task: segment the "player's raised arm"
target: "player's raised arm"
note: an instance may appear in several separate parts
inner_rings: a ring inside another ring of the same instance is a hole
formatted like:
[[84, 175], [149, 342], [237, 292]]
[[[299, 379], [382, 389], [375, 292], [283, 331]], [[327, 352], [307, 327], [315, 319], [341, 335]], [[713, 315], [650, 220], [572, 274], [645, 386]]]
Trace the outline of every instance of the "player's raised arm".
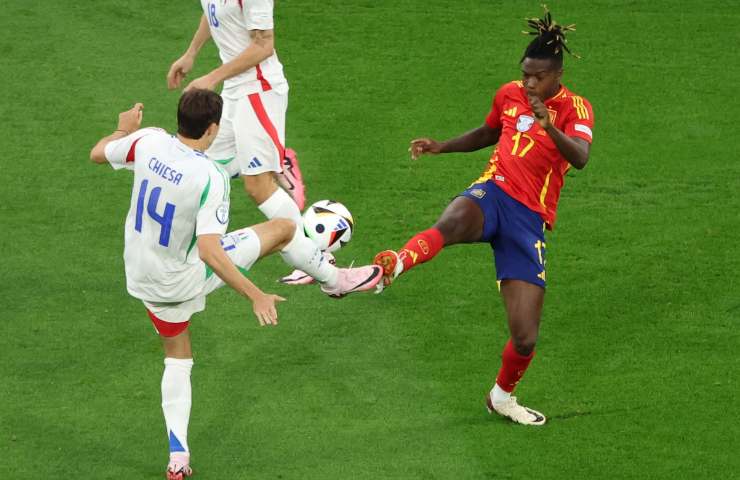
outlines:
[[94, 162], [100, 164], [107, 163], [109, 159], [105, 155], [106, 146], [113, 141], [119, 140], [131, 134], [140, 128], [143, 117], [143, 103], [136, 103], [132, 108], [120, 113], [116, 130], [111, 134], [100, 139], [92, 149], [90, 153], [90, 159]]
[[535, 96], [530, 95], [528, 98], [530, 105], [537, 120], [540, 125], [548, 134], [552, 139], [563, 156], [571, 165], [577, 169], [583, 169], [588, 161], [590, 150], [590, 143], [582, 138], [568, 136], [562, 131], [554, 126], [548, 113], [547, 108], [541, 100]]
[[207, 20], [205, 15], [201, 15], [199, 25], [187, 50], [182, 56], [171, 65], [167, 75], [167, 83], [169, 89], [174, 89], [179, 87], [182, 81], [192, 69], [196, 58], [200, 50], [205, 43], [211, 36]]
[[255, 67], [268, 58], [274, 53], [274, 35], [273, 30], [249, 30], [251, 43], [244, 51], [232, 60], [223, 64], [209, 73], [192, 81], [186, 88], [186, 91], [193, 88], [209, 89], [212, 90], [223, 81], [240, 74]]
[[278, 295], [264, 293], [254, 284], [240, 273], [229, 257], [224, 251], [220, 241], [222, 235], [216, 234], [206, 234], [197, 236], [197, 242], [200, 258], [228, 285], [238, 293], [250, 299], [253, 305], [253, 310], [261, 325], [274, 325], [278, 324], [278, 318], [275, 303], [286, 300]]
[[467, 152], [476, 151], [483, 148], [491, 146], [497, 143], [501, 133], [501, 128], [492, 128], [486, 122], [481, 126], [462, 135], [446, 141], [441, 142], [428, 138], [423, 138], [412, 140], [409, 150], [411, 153], [411, 158], [415, 160], [420, 156], [424, 154], [433, 154], [459, 152]]

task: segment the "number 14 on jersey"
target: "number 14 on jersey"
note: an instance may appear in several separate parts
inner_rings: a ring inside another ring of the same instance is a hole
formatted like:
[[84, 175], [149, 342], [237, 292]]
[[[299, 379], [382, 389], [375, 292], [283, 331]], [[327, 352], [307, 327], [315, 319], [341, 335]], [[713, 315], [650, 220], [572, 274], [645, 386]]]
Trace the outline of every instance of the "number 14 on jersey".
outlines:
[[143, 224], [144, 206], [148, 192], [149, 198], [146, 204], [146, 210], [150, 218], [160, 224], [159, 244], [165, 247], [169, 245], [170, 236], [175, 212], [175, 205], [165, 202], [164, 212], [160, 215], [157, 211], [157, 206], [159, 202], [162, 187], [155, 187], [148, 191], [149, 181], [145, 179], [141, 183], [136, 206], [135, 231], [142, 233]]

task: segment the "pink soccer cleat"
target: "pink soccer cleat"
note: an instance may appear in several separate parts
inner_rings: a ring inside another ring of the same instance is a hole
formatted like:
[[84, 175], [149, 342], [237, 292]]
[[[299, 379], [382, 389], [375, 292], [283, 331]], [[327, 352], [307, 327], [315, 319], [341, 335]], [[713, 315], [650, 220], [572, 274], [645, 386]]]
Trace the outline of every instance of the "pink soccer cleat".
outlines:
[[181, 480], [192, 475], [192, 470], [189, 465], [189, 455], [180, 453], [172, 453], [170, 456], [170, 460], [167, 468], [166, 475], [166, 480]]
[[279, 184], [289, 193], [296, 203], [300, 211], [303, 211], [305, 204], [305, 187], [303, 181], [301, 170], [300, 170], [296, 153], [293, 149], [286, 148], [282, 162], [283, 171], [277, 175]]
[[[297, 269], [290, 274], [286, 276], [279, 279], [279, 282], [288, 285], [307, 285], [315, 283], [315, 279], [305, 272], [301, 270]], [[336, 261], [334, 256], [330, 253], [324, 251], [323, 254], [329, 263], [336, 266]]]
[[332, 288], [322, 285], [321, 290], [328, 295], [335, 298], [341, 298], [351, 293], [369, 290], [375, 287], [382, 278], [383, 271], [381, 267], [375, 265], [353, 268], [344, 268], [338, 269], [338, 278], [336, 286]]

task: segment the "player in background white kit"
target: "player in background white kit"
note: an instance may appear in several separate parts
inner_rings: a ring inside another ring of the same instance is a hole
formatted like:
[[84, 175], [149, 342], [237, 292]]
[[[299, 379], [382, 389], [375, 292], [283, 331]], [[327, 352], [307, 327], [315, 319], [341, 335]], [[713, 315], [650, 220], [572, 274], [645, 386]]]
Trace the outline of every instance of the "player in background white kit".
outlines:
[[134, 181], [126, 223], [124, 257], [128, 292], [143, 302], [150, 318], [162, 339], [165, 353], [165, 368], [162, 380], [162, 404], [170, 446], [170, 460], [166, 478], [178, 480], [190, 475], [187, 435], [191, 402], [190, 374], [193, 363], [188, 325], [192, 315], [205, 309], [206, 295], [225, 284], [252, 301], [253, 310], [261, 325], [277, 325], [276, 302], [285, 300], [277, 295], [265, 294], [243, 274], [261, 257], [277, 251], [290, 264], [314, 262], [321, 255], [316, 246], [308, 252], [295, 240], [305, 238], [290, 219], [277, 219], [226, 234], [229, 215], [229, 178], [226, 172], [202, 153], [216, 139], [222, 110], [222, 101], [219, 95], [209, 90], [192, 89], [182, 95], [178, 107], [178, 132], [176, 136], [156, 128], [140, 128], [143, 106], [139, 104], [120, 114], [117, 130], [97, 143], [90, 153], [95, 163], [109, 163], [115, 169], [126, 169], [134, 171]]
[[[201, 0], [203, 12], [199, 25], [186, 52], [171, 65], [167, 76], [168, 88], [178, 88], [192, 67], [200, 49], [209, 38], [214, 39], [223, 65], [189, 83], [185, 89], [196, 88], [214, 89], [223, 81], [224, 113], [218, 137], [206, 153], [211, 158], [223, 165], [231, 175], [241, 175], [246, 191], [267, 218], [290, 218], [303, 230], [301, 212], [305, 198], [301, 179], [290, 173], [297, 172], [297, 168], [283, 168], [286, 112], [288, 100], [288, 84], [274, 48], [273, 0]], [[330, 265], [315, 275], [301, 265], [295, 267], [307, 273], [325, 286], [335, 284], [337, 272], [335, 267], [329, 263], [330, 255], [324, 254], [321, 261]], [[292, 197], [276, 184], [276, 175], [282, 172], [295, 187]]]

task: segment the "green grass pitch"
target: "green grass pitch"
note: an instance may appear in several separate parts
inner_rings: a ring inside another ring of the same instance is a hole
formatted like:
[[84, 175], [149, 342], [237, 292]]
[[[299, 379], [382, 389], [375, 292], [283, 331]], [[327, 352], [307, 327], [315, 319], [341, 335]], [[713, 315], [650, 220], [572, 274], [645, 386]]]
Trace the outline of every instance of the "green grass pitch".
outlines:
[[[595, 140], [588, 168], [569, 174], [561, 199], [557, 229], [548, 236], [548, 289], [537, 356], [516, 393], [550, 418], [543, 429], [521, 427], [487, 415], [482, 401], [494, 378], [507, 331], [487, 245], [457, 246], [409, 274], [381, 296], [357, 295], [335, 302], [312, 288], [284, 287], [274, 281], [289, 270], [277, 257], [260, 262], [250, 275], [264, 290], [285, 295], [278, 328], [260, 330], [247, 302], [225, 289], [216, 293], [192, 325], [195, 359], [190, 440], [196, 479], [442, 479], [729, 478], [740, 472], [738, 409], [740, 358], [740, 157], [736, 121], [740, 13], [735, 2], [567, 0], [549, 5], [558, 21], [578, 24], [569, 44], [583, 59], [566, 58], [565, 85], [592, 101], [596, 117]], [[177, 92], [166, 91], [165, 71], [186, 47], [198, 21], [199, 2], [92, 1], [68, 2], [5, 0], [0, 11], [1, 130], [0, 253], [0, 479], [161, 479], [168, 452], [160, 407], [161, 347], [140, 304], [126, 295], [122, 258], [124, 223], [132, 177], [88, 162], [94, 141], [114, 128], [118, 112], [141, 100], [145, 105], [145, 124], [173, 129]], [[302, 161], [310, 201], [333, 197], [345, 203], [358, 218], [354, 241], [338, 254], [340, 263], [368, 262], [379, 249], [400, 247], [410, 235], [432, 224], [447, 202], [481, 172], [490, 152], [408, 160], [408, 140], [422, 135], [447, 138], [481, 125], [496, 87], [519, 76], [518, 61], [525, 46], [523, 18], [541, 13], [539, 2], [408, 0], [282, 1], [276, 4], [277, 48], [291, 84], [287, 139]], [[234, 183], [232, 229], [262, 220]], [[196, 69], [201, 74], [218, 63], [213, 45], [202, 50]]]

